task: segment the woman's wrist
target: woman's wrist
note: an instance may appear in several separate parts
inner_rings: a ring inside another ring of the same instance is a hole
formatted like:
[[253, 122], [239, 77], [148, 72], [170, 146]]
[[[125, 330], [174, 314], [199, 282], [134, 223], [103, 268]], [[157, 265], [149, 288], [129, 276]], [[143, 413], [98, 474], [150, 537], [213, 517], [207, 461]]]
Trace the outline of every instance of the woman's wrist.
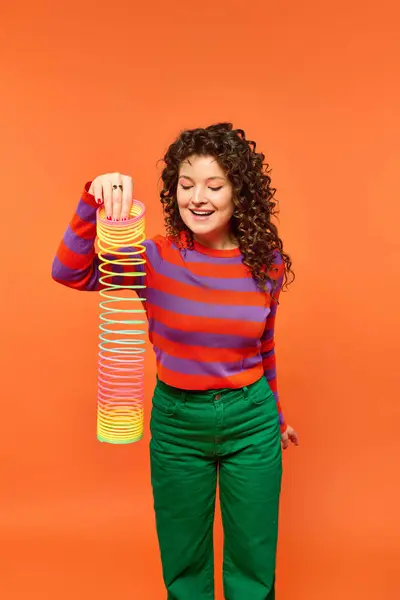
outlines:
[[92, 181], [90, 181], [85, 184], [82, 194], [82, 199], [88, 204], [96, 208], [100, 207], [99, 206], [94, 196], [94, 195], [89, 192], [91, 185]]

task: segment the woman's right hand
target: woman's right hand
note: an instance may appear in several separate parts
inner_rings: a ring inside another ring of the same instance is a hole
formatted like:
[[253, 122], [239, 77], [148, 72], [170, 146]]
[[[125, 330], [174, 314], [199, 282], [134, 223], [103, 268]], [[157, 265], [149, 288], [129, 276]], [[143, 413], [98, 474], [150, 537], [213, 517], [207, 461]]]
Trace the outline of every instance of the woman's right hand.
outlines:
[[118, 173], [111, 173], [97, 176], [92, 182], [89, 191], [95, 198], [100, 206], [104, 201], [104, 205], [107, 219], [116, 221], [121, 220], [126, 220], [129, 216], [133, 201], [133, 182], [132, 177]]

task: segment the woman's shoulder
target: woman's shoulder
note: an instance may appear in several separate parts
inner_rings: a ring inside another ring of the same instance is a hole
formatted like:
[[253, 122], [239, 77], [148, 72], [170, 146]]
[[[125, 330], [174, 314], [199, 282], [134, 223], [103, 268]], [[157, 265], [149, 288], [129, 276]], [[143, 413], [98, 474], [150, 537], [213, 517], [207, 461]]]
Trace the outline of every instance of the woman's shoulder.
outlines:
[[163, 249], [171, 247], [172, 243], [170, 239], [166, 236], [165, 235], [157, 234], [157, 235], [147, 238], [144, 243], [144, 244], [147, 250], [151, 247], [157, 248], [160, 252]]
[[283, 262], [283, 257], [281, 251], [277, 248], [272, 248], [270, 252], [270, 255], [274, 264], [282, 264]]
[[276, 280], [282, 277], [285, 271], [285, 262], [281, 251], [277, 248], [273, 248], [270, 253], [268, 263], [269, 264], [268, 271], [268, 275], [271, 279]]
[[146, 256], [147, 260], [154, 266], [160, 265], [162, 261], [166, 259], [172, 246], [171, 240], [165, 235], [158, 234], [154, 236], [147, 238], [143, 243], [145, 248]]

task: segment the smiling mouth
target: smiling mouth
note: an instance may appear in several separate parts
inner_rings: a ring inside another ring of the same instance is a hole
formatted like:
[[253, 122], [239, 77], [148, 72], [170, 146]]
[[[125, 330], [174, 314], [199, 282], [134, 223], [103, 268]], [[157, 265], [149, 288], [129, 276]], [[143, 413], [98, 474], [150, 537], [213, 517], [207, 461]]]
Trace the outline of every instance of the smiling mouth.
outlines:
[[202, 216], [206, 217], [211, 215], [215, 212], [213, 211], [200, 211], [189, 209], [195, 216]]

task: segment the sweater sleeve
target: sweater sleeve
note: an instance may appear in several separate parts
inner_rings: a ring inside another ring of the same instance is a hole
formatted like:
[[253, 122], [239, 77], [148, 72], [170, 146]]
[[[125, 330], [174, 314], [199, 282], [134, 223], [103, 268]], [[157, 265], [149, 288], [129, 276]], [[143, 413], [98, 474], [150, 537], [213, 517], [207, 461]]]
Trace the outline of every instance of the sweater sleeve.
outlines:
[[277, 281], [277, 285], [272, 294], [270, 307], [270, 311], [266, 320], [265, 328], [261, 340], [261, 355], [263, 362], [264, 374], [276, 399], [277, 406], [281, 431], [284, 432], [287, 428], [279, 397], [277, 382], [276, 354], [275, 351], [275, 322], [279, 299], [284, 277], [284, 264], [282, 259], [279, 254], [275, 264], [272, 265], [271, 272], [271, 277]]
[[[98, 206], [94, 197], [88, 191], [92, 182], [88, 182], [85, 186], [76, 210], [61, 241], [52, 265], [52, 278], [57, 282], [68, 287], [82, 291], [97, 291], [105, 287], [99, 280], [101, 275], [99, 268], [99, 257], [95, 250], [96, 230], [96, 218]], [[143, 284], [142, 277], [125, 275], [121, 278], [121, 273], [132, 271], [132, 267], [121, 265], [109, 264], [110, 272], [116, 273], [111, 282], [116, 285], [134, 285]], [[136, 265], [135, 270], [145, 272], [144, 265]]]

